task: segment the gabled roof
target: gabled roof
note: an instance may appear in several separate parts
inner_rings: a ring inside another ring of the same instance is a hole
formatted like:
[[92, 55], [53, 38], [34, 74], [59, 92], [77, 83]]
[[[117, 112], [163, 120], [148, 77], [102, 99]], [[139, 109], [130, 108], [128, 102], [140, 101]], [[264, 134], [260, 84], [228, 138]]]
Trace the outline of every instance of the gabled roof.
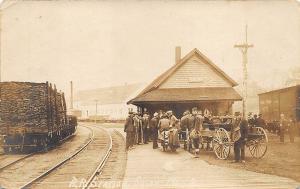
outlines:
[[196, 48], [195, 48], [184, 57], [176, 64], [159, 76], [142, 91], [137, 97], [153, 90], [157, 88], [167, 79], [179, 68], [184, 64], [194, 55], [198, 56], [200, 59], [204, 59], [206, 62], [208, 64], [220, 75], [228, 81], [233, 87], [239, 85], [231, 78], [217, 66], [208, 58], [203, 54]]

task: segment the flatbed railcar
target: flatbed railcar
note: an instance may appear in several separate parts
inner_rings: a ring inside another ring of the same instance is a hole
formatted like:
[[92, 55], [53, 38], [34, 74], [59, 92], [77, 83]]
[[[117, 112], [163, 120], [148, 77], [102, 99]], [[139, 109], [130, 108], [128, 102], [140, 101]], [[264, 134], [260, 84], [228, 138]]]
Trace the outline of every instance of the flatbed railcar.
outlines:
[[266, 122], [267, 126], [267, 130], [271, 132], [278, 133], [279, 131], [279, 126], [280, 114], [284, 114], [286, 119], [288, 119], [291, 115], [294, 120], [296, 120], [298, 131], [298, 136], [300, 133], [300, 85], [296, 85], [296, 86], [289, 87], [258, 94], [259, 98], [259, 111], [263, 116]]
[[29, 152], [41, 150], [54, 145], [60, 141], [71, 135], [76, 131], [77, 123], [76, 117], [67, 115], [65, 98], [64, 93], [58, 92], [54, 84], [53, 88], [48, 82], [44, 83], [17, 82], [0, 82], [0, 133], [4, 138], [3, 148], [5, 152]]

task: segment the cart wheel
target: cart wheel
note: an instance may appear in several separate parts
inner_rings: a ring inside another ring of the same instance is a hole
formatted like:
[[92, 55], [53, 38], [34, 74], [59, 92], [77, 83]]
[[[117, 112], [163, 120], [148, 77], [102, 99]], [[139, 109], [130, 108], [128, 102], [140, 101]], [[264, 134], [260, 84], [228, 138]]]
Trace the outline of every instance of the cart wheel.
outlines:
[[231, 146], [230, 139], [228, 132], [224, 129], [223, 128], [219, 128], [216, 132], [213, 138], [213, 150], [218, 158], [221, 159], [227, 159], [230, 153]]
[[266, 133], [264, 129], [260, 127], [256, 127], [256, 132], [257, 134], [261, 134], [261, 137], [257, 138], [247, 142], [247, 145], [249, 149], [251, 155], [255, 158], [262, 158], [265, 154], [267, 150], [267, 148], [268, 138]]

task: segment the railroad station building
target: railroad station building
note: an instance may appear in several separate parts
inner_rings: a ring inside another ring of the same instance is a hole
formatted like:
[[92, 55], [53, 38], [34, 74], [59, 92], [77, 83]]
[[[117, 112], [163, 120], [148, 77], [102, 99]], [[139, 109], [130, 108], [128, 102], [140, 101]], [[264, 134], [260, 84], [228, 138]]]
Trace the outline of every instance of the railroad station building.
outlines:
[[156, 111], [161, 110], [166, 111], [171, 109], [177, 117], [181, 117], [185, 110], [191, 110], [194, 106], [203, 111], [206, 110], [210, 111], [214, 115], [219, 115], [232, 114], [232, 106], [235, 101], [241, 101], [242, 97], [238, 94], [234, 88], [238, 84], [216, 65], [207, 57], [195, 48], [181, 59], [181, 51], [180, 47], [176, 47], [175, 52], [175, 64], [170, 68], [159, 76], [135, 97], [128, 102], [128, 104], [136, 105], [140, 111], [147, 111], [152, 114]]

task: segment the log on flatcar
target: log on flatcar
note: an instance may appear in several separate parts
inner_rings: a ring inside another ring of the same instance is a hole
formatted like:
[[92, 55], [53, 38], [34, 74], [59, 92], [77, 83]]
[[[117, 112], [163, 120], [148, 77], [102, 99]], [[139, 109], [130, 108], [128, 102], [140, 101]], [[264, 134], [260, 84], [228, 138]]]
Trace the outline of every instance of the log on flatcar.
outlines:
[[17, 151], [26, 152], [34, 150], [39, 150], [48, 146], [55, 144], [59, 141], [75, 132], [77, 123], [74, 123], [78, 120], [68, 117], [66, 113], [66, 104], [64, 94], [57, 91], [56, 87], [48, 83], [14, 82], [0, 82], [0, 135], [4, 135], [4, 142], [3, 147], [6, 152], [13, 151]]

